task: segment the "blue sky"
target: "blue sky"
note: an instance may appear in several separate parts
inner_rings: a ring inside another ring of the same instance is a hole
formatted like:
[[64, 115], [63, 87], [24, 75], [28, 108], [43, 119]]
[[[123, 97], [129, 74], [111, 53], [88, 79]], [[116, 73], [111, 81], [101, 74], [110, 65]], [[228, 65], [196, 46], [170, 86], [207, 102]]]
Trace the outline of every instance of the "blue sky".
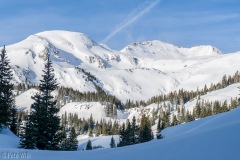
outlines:
[[240, 0], [118, 0], [52, 0], [40, 0], [36, 1], [30, 0], [0, 0], [0, 46], [14, 43], [24, 39], [30, 35], [47, 30], [67, 30], [85, 33], [98, 42], [107, 44], [114, 49], [121, 49], [132, 42], [151, 40], [159, 40], [181, 46], [188, 47], [198, 45], [205, 45], [207, 44], [215, 46], [226, 53], [231, 52], [240, 51]]

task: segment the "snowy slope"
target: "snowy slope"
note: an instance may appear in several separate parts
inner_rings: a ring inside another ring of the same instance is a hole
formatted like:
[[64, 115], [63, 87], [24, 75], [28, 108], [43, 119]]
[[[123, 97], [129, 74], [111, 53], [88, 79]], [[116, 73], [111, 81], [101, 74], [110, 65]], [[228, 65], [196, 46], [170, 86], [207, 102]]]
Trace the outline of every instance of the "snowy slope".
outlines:
[[[188, 123], [165, 129], [162, 133], [165, 137], [163, 140], [155, 140], [142, 144], [112, 149], [102, 149], [90, 151], [63, 152], [55, 151], [24, 150], [15, 148], [0, 148], [1, 155], [0, 159], [4, 159], [5, 152], [9, 152], [18, 154], [24, 152], [30, 154], [32, 159], [37, 160], [46, 159], [51, 160], [80, 159], [84, 160], [91, 159], [98, 159], [113, 160], [111, 159], [122, 160], [131, 159], [144, 160], [148, 159], [151, 160], [155, 159], [180, 160], [192, 159], [197, 160], [214, 160], [212, 159], [225, 160], [227, 159], [232, 160], [239, 159], [240, 153], [239, 139], [240, 129], [240, 121], [239, 117], [240, 113], [240, 107], [229, 112], [216, 115]], [[1, 133], [0, 137], [4, 135]]]
[[17, 109], [20, 110], [30, 110], [30, 108], [34, 101], [34, 100], [30, 98], [39, 92], [38, 91], [37, 89], [30, 89], [26, 91], [15, 97], [15, 101]]
[[[50, 58], [53, 62], [56, 77], [60, 85], [73, 88], [82, 91], [96, 91], [95, 86], [96, 84], [108, 93], [116, 96], [120, 99], [124, 101], [129, 98], [135, 100], [145, 100], [153, 96], [165, 93], [183, 88], [189, 90], [196, 90], [197, 87], [202, 88], [206, 83], [209, 87], [209, 84], [219, 82], [224, 74], [231, 75], [235, 73], [240, 67], [238, 60], [240, 57], [240, 53], [224, 54], [216, 48], [211, 46], [198, 46], [190, 48], [184, 48], [158, 41], [139, 42], [131, 44], [120, 51], [113, 50], [105, 45], [101, 45], [96, 42], [83, 33], [70, 32], [66, 31], [46, 31], [31, 36], [20, 42], [6, 47], [7, 52], [10, 59], [13, 71], [15, 83], [25, 82], [32, 83], [39, 83], [47, 54], [51, 54]], [[97, 79], [89, 82], [86, 72], [91, 72], [89, 73]]]
[[104, 110], [105, 106], [106, 105], [102, 105], [98, 102], [72, 102], [67, 104], [61, 108], [59, 114], [60, 116], [66, 113], [76, 113], [78, 114], [78, 118], [83, 118], [87, 119], [90, 118], [91, 114], [92, 114], [94, 120], [99, 121], [103, 118], [104, 120], [106, 117]]
[[[19, 138], [15, 135], [7, 128], [8, 129], [2, 129], [0, 132], [0, 150], [3, 149], [7, 150], [11, 148], [18, 148], [19, 144]], [[2, 158], [1, 156], [0, 159]]]
[[119, 143], [119, 135], [107, 136], [89, 137], [91, 138], [87, 137], [89, 136], [83, 135], [85, 136], [82, 135], [78, 136], [79, 145], [78, 146], [78, 150], [84, 150], [87, 144], [88, 140], [91, 140], [92, 146], [101, 146], [101, 147], [106, 149], [107, 148], [111, 148], [110, 146], [111, 138], [113, 137], [115, 141], [116, 144]]
[[[230, 104], [231, 99], [239, 98], [239, 89], [240, 83], [235, 83], [237, 84], [233, 84], [225, 88], [210, 92], [205, 95], [201, 96], [200, 97], [200, 102], [202, 101], [206, 101], [213, 102], [217, 100], [218, 101], [223, 103], [225, 100]], [[195, 106], [197, 102], [197, 101], [196, 97], [194, 100], [190, 101], [185, 104], [185, 108], [191, 111], [192, 111]]]

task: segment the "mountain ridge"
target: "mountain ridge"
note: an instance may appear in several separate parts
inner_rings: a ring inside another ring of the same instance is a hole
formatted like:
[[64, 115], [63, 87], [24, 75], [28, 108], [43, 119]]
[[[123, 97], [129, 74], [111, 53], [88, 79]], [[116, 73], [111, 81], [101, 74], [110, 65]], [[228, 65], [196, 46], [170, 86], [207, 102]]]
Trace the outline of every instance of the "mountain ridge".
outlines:
[[[231, 75], [237, 71], [240, 66], [237, 60], [240, 56], [239, 53], [225, 54], [216, 48], [211, 46], [198, 46], [190, 48], [179, 47], [174, 45], [158, 41], [136, 42], [129, 45], [120, 51], [115, 50], [103, 44], [99, 44], [88, 36], [82, 33], [75, 32], [54, 30], [50, 31], [41, 32], [30, 36], [24, 40], [18, 43], [6, 46], [7, 53], [10, 60], [14, 76], [14, 83], [22, 83], [37, 84], [41, 78], [42, 71], [47, 55], [50, 54], [50, 59], [52, 60], [56, 78], [61, 86], [69, 87], [83, 92], [90, 91], [96, 91], [96, 85], [107, 93], [115, 96], [124, 101], [128, 99], [139, 100], [145, 100], [153, 96], [166, 93], [183, 88], [187, 90], [195, 90], [204, 87], [205, 83], [208, 87], [211, 83], [219, 82], [224, 74]], [[96, 81], [89, 81], [87, 72], [94, 76]]]

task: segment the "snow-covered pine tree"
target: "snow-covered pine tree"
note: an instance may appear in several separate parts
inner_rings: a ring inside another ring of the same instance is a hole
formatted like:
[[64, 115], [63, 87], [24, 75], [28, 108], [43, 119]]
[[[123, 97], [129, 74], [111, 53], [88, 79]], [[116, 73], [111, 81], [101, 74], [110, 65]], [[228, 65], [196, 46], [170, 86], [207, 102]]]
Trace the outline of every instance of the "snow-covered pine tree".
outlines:
[[0, 130], [2, 126], [6, 127], [10, 124], [11, 118], [11, 112], [14, 107], [13, 104], [13, 96], [12, 92], [13, 88], [13, 84], [11, 84], [12, 76], [11, 68], [9, 64], [10, 62], [6, 54], [5, 46], [4, 46], [0, 53]]
[[60, 119], [58, 115], [59, 109], [56, 105], [56, 101], [52, 95], [51, 93], [57, 88], [57, 81], [54, 76], [54, 70], [52, 66], [52, 62], [50, 61], [49, 56], [48, 56], [42, 76], [43, 78], [40, 82], [39, 89], [40, 93], [39, 93], [32, 97], [32, 98], [35, 102], [33, 103], [31, 108], [32, 108], [31, 116], [34, 117], [33, 125], [36, 129], [37, 130], [36, 135], [37, 136], [36, 141], [36, 145], [38, 149], [46, 150], [57, 150], [59, 144], [62, 139], [62, 135], [60, 132]]

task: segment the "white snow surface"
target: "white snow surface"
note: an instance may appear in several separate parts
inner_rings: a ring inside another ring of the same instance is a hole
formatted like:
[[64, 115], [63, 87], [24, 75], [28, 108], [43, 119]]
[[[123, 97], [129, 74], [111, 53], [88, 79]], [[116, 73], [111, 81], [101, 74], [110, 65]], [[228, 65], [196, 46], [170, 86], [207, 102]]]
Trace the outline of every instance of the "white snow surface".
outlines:
[[[3, 128], [0, 132], [0, 150], [3, 149], [7, 149], [5, 150], [12, 148], [18, 148], [19, 144], [19, 138], [15, 135], [7, 128]], [[1, 156], [0, 159], [2, 158]]]
[[[233, 75], [240, 67], [239, 58], [240, 60], [240, 52], [224, 54], [216, 48], [211, 46], [198, 46], [190, 48], [185, 48], [166, 43], [160, 41], [156, 41], [139, 42], [131, 44], [120, 51], [114, 50], [105, 45], [101, 45], [82, 33], [54, 30], [56, 31], [47, 31], [35, 34], [20, 42], [12, 45], [6, 46], [7, 53], [10, 60], [14, 76], [14, 83], [28, 82], [29, 83], [39, 83], [48, 52], [55, 70], [55, 75], [60, 85], [67, 87], [71, 87], [82, 92], [87, 91], [96, 91], [94, 84], [96, 84], [108, 93], [114, 95], [124, 101], [128, 99], [137, 100], [146, 100], [153, 96], [184, 88], [186, 90], [196, 90], [198, 86], [201, 90], [206, 83], [209, 87], [211, 83], [219, 82], [224, 74]], [[87, 75], [81, 69], [91, 73], [97, 79], [93, 81], [88, 81]]]
[[101, 122], [99, 121], [103, 118], [104, 120], [106, 117], [104, 110], [105, 105], [102, 105], [98, 102], [72, 102], [67, 104], [60, 109], [59, 115], [63, 115], [66, 112], [68, 116], [68, 113], [76, 113], [78, 114], [78, 118], [83, 118], [88, 119], [92, 114], [93, 120]]
[[18, 110], [27, 110], [29, 111], [31, 106], [34, 102], [34, 101], [31, 97], [38, 93], [39, 91], [36, 89], [30, 89], [26, 91], [17, 96], [16, 96], [15, 100], [16, 106]]
[[237, 108], [229, 112], [215, 115], [192, 122], [183, 124], [165, 129], [162, 133], [165, 138], [161, 140], [154, 140], [146, 143], [118, 148], [110, 149], [100, 149], [89, 151], [72, 151], [74, 152], [59, 151], [27, 150], [9, 147], [7, 145], [12, 143], [14, 135], [12, 135], [11, 141], [4, 138], [8, 133], [0, 133], [0, 151], [1, 155], [0, 159], [6, 159], [6, 153], [11, 153], [15, 154], [28, 153], [31, 157], [31, 159], [38, 160], [46, 159], [51, 160], [64, 160], [69, 159], [73, 160], [78, 159], [86, 160], [93, 159], [98, 159], [113, 160], [111, 159], [122, 160], [131, 159], [144, 160], [148, 159], [151, 160], [155, 159], [176, 160], [184, 160], [188, 159], [201, 160], [203, 159], [208, 160], [216, 159], [221, 160], [234, 160], [239, 158], [240, 154], [239, 136], [240, 132], [240, 121], [239, 117], [240, 113], [240, 108]]
[[115, 141], [115, 144], [119, 143], [119, 135], [107, 136], [101, 136], [103, 135], [96, 137], [89, 137], [86, 135], [82, 135], [78, 136], [79, 145], [78, 146], [78, 150], [84, 150], [87, 144], [88, 140], [92, 140], [91, 141], [93, 147], [100, 146], [106, 149], [106, 148], [110, 148], [110, 146], [111, 138], [113, 137]]
[[[230, 85], [225, 88], [210, 92], [205, 95], [201, 96], [199, 101], [207, 101], [211, 102], [218, 101], [222, 103], [226, 100], [229, 105], [231, 101], [231, 99], [235, 100], [233, 99], [239, 98], [239, 89], [240, 83], [237, 83], [235, 84]], [[189, 110], [189, 111], [193, 111], [193, 109], [195, 106], [197, 102], [197, 98], [194, 99], [190, 101], [185, 104], [185, 108]]]

